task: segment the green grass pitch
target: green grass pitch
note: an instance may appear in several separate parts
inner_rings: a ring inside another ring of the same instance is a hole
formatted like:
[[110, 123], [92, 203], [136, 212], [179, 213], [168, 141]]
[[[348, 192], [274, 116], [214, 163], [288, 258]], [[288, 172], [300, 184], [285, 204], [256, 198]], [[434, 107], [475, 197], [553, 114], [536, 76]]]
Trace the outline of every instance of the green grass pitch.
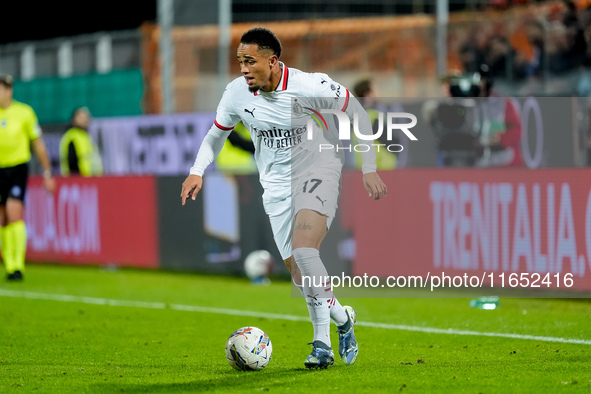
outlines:
[[[347, 367], [338, 358], [333, 367], [322, 371], [307, 371], [302, 363], [311, 350], [312, 324], [296, 319], [308, 316], [303, 299], [291, 298], [289, 282], [277, 281], [268, 286], [252, 286], [246, 279], [126, 269], [111, 271], [99, 268], [29, 264], [23, 283], [0, 282], [0, 393], [45, 393], [236, 392], [460, 392], [473, 393], [589, 391], [591, 387], [591, 303], [585, 300], [502, 299], [499, 310], [486, 311], [470, 308], [468, 299], [384, 298], [341, 299], [341, 303], [355, 306], [360, 322], [405, 325], [407, 329], [396, 326], [373, 327], [361, 324], [355, 329], [361, 348], [358, 363]], [[234, 330], [245, 325], [256, 325], [270, 336], [273, 346], [273, 359], [264, 370], [257, 372], [237, 372], [229, 366], [224, 355], [225, 340]], [[261, 317], [240, 315], [231, 310], [287, 315]], [[455, 330], [450, 334], [417, 331], [417, 327]], [[478, 333], [518, 334], [518, 337], [486, 336]], [[578, 343], [560, 343], [560, 338], [582, 340]], [[337, 333], [333, 333], [333, 346], [338, 347]], [[526, 336], [548, 337], [548, 342]], [[476, 335], [458, 335], [463, 330]]]

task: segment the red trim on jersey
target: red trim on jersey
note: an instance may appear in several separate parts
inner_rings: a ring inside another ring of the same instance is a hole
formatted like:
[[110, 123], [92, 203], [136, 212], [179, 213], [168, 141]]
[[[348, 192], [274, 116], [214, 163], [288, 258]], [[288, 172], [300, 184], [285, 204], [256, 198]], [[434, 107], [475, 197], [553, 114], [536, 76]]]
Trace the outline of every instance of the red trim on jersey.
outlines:
[[258, 91], [255, 91], [254, 94], [256, 97], [258, 95]]
[[221, 129], [226, 131], [231, 130], [235, 127], [225, 127], [221, 125], [217, 122], [217, 120], [214, 121], [214, 122], [216, 126], [217, 127]]
[[283, 70], [283, 79], [282, 90], [286, 90], [287, 89], [288, 77], [288, 70], [287, 66], [284, 65]]
[[349, 93], [348, 89], [344, 89], [346, 90], [346, 98], [345, 103], [341, 111], [344, 112], [345, 112], [348, 106], [349, 98]]

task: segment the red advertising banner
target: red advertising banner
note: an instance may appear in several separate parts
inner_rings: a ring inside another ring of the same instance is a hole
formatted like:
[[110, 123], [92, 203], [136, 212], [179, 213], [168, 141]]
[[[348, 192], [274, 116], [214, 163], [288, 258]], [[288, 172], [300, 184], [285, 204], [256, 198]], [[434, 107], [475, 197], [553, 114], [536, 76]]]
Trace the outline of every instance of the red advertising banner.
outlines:
[[147, 177], [104, 177], [86, 178], [80, 177], [56, 178], [58, 187], [53, 195], [45, 191], [40, 177], [32, 177], [29, 182], [25, 210], [25, 219], [28, 235], [27, 260], [42, 262], [58, 262], [82, 264], [112, 264], [147, 268], [158, 266], [157, 209], [156, 205], [155, 178]]
[[353, 267], [353, 275], [373, 275], [381, 277], [396, 275], [420, 275], [424, 277], [428, 274], [471, 275], [482, 277], [489, 286], [492, 280], [496, 286], [530, 288], [534, 279], [541, 288], [591, 291], [591, 169], [506, 170], [442, 169], [405, 169], [379, 173], [388, 187], [388, 197], [378, 201], [370, 201], [362, 185], [360, 174], [345, 176], [341, 207], [354, 232], [356, 241], [356, 256]]

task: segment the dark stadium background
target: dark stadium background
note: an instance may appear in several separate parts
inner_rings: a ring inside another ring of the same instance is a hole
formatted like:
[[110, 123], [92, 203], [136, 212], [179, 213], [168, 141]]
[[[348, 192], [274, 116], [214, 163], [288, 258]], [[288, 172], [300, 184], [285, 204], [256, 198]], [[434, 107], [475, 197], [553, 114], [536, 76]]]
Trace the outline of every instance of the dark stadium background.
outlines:
[[2, 6], [3, 22], [0, 26], [0, 44], [30, 40], [38, 40], [105, 31], [131, 29], [139, 27], [143, 22], [156, 20], [156, 0], [130, 0], [120, 1], [106, 0], [102, 1], [76, 2], [72, 1], [41, 1], [32, 3], [19, 1], [6, 1]]

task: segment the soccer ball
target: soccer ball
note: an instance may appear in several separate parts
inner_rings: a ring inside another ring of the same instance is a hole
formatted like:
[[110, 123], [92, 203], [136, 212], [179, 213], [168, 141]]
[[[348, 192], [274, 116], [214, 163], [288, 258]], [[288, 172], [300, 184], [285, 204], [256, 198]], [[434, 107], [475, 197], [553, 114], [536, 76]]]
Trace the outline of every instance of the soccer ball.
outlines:
[[265, 284], [269, 282], [267, 277], [272, 271], [274, 260], [271, 254], [265, 250], [257, 250], [250, 253], [246, 258], [244, 264], [244, 270], [249, 279], [255, 284]]
[[227, 360], [232, 367], [238, 370], [261, 370], [269, 363], [272, 353], [272, 345], [270, 339], [267, 334], [257, 327], [248, 326], [239, 329], [232, 333], [226, 343], [225, 351]]

